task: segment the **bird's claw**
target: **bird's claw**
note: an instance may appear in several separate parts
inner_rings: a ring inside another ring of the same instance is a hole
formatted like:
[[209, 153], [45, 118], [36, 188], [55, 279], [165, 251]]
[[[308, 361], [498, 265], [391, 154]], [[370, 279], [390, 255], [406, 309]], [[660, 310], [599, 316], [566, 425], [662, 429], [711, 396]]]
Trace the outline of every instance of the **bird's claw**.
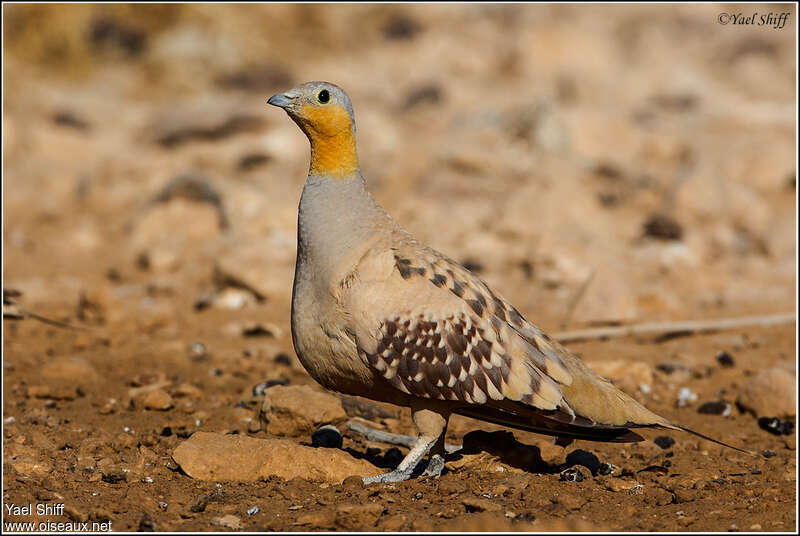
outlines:
[[421, 477], [432, 477], [436, 478], [440, 477], [445, 466], [445, 462], [443, 457], [439, 454], [435, 454], [431, 456], [427, 466]]

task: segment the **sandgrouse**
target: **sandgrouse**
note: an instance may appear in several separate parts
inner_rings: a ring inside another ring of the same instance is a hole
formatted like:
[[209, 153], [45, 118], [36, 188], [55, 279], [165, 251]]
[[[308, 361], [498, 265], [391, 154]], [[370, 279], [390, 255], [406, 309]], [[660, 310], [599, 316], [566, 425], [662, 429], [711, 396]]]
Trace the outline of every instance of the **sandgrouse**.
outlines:
[[639, 427], [657, 427], [690, 431], [657, 415], [609, 383], [529, 321], [514, 306], [463, 266], [416, 240], [378, 205], [365, 187], [356, 152], [354, 112], [349, 97], [340, 87], [327, 82], [310, 82], [271, 97], [267, 103], [283, 108], [309, 139], [311, 148], [310, 170], [299, 202], [297, 255], [292, 298], [291, 323], [294, 348], [305, 369], [320, 385], [338, 392], [409, 407], [420, 436], [395, 471], [364, 479], [365, 483], [407, 480], [428, 451], [432, 454], [424, 474], [439, 476], [444, 466], [444, 438], [449, 416], [455, 413], [501, 425], [571, 439], [602, 441], [637, 441], [643, 439], [629, 429]]

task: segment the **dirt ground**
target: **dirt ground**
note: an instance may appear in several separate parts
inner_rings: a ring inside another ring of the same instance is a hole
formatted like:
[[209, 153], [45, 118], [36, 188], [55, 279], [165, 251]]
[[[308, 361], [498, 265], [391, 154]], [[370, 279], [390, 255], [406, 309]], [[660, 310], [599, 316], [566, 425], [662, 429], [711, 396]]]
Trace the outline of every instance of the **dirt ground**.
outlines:
[[[289, 318], [298, 201], [308, 164], [308, 143], [284, 113], [265, 104], [269, 95], [308, 80], [325, 79], [345, 87], [354, 102], [363, 172], [377, 200], [420, 239], [475, 270], [531, 320], [550, 333], [600, 325], [777, 314], [796, 311], [796, 14], [794, 6], [698, 5], [430, 5], [52, 6], [3, 4], [3, 288], [18, 290], [17, 307], [81, 329], [69, 329], [28, 318], [3, 320], [3, 522], [109, 522], [114, 531], [307, 531], [311, 530], [438, 531], [795, 531], [797, 499], [796, 433], [771, 435], [737, 402], [749, 388], [764, 407], [755, 414], [795, 421], [796, 323], [672, 337], [632, 337], [571, 343], [567, 346], [651, 409], [694, 430], [755, 452], [755, 458], [679, 432], [645, 431], [643, 443], [553, 445], [550, 439], [514, 430], [512, 440], [495, 426], [461, 417], [452, 418], [447, 441], [467, 446], [449, 459], [443, 477], [364, 487], [354, 478], [339, 484], [304, 478], [214, 482], [190, 478], [171, 457], [196, 431], [273, 438], [257, 415], [264, 392], [276, 385], [317, 387], [299, 363], [292, 348]], [[385, 431], [413, 434], [409, 411], [341, 396], [348, 419], [360, 418]], [[346, 453], [388, 470], [408, 450], [363, 440], [337, 421]], [[788, 26], [720, 24], [719, 14], [788, 12]], [[54, 515], [12, 514], [9, 505], [66, 505]], [[772, 369], [792, 381], [787, 390], [758, 384], [759, 373]], [[705, 402], [728, 401], [728, 415], [699, 412]], [[296, 428], [281, 436], [311, 446], [311, 433]]]

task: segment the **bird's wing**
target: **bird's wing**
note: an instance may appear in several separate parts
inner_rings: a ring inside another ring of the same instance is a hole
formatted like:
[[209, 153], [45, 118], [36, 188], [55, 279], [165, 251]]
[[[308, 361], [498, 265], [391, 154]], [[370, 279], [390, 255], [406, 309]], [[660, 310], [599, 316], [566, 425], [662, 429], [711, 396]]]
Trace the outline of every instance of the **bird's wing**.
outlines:
[[371, 367], [396, 388], [406, 393], [424, 398], [460, 401], [469, 404], [484, 404], [491, 401], [512, 400], [543, 410], [570, 410], [563, 399], [562, 386], [571, 384], [573, 379], [559, 355], [535, 339], [523, 336], [514, 325], [525, 321], [516, 309], [494, 293], [476, 276], [456, 263], [417, 243], [395, 244], [390, 248], [364, 256], [353, 274], [350, 292], [343, 293], [343, 309], [349, 315], [358, 348]]
[[[493, 291], [478, 277], [462, 266], [403, 234], [388, 247], [367, 253], [358, 264], [342, 297], [343, 310], [349, 317], [358, 350], [371, 367], [397, 389], [416, 397], [464, 402], [467, 413], [478, 413], [483, 419], [502, 421], [528, 429], [594, 434], [598, 431], [668, 423], [588, 368], [583, 362], [525, 319], [513, 305]], [[532, 420], [540, 423], [531, 429]]]

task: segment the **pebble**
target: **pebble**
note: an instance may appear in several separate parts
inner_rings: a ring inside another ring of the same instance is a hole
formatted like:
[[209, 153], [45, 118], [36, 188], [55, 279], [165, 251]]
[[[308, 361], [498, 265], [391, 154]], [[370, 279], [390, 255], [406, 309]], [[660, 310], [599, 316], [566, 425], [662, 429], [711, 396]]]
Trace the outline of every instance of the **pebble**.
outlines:
[[257, 514], [261, 511], [260, 510], [258, 506], [253, 506], [247, 510], [247, 514], [250, 516], [252, 516]]
[[171, 396], [165, 391], [161, 389], [156, 389], [146, 393], [141, 399], [145, 409], [151, 410], [164, 411], [168, 410], [174, 407], [174, 402]]
[[758, 419], [758, 424], [760, 428], [769, 432], [775, 435], [791, 435], [794, 430], [794, 421], [784, 421], [776, 417], [762, 417]]
[[559, 476], [559, 481], [574, 482], [579, 482], [584, 481], [585, 477], [582, 471], [576, 467], [572, 467], [574, 468], [569, 468], [561, 472]]
[[722, 351], [717, 354], [715, 359], [720, 366], [729, 368], [734, 366], [735, 362], [732, 356], [728, 352]]
[[634, 480], [627, 480], [616, 478], [610, 478], [605, 481], [604, 484], [605, 489], [615, 492], [623, 491], [627, 491], [641, 485], [640, 483]]
[[331, 425], [324, 425], [317, 429], [312, 436], [312, 447], [332, 448], [339, 449], [343, 446], [343, 439], [341, 434], [335, 426]]
[[729, 416], [732, 411], [732, 406], [729, 402], [720, 400], [721, 401], [707, 402], [698, 407], [697, 412], [703, 414], [721, 415], [725, 417]]
[[770, 458], [775, 456], [776, 454], [776, 452], [772, 450], [764, 449], [766, 450], [762, 450], [762, 455], [766, 458]]
[[672, 437], [668, 436], [659, 436], [653, 441], [656, 445], [665, 450], [670, 448], [674, 445], [676, 441]]
[[697, 401], [698, 395], [691, 390], [689, 387], [684, 387], [679, 390], [677, 397], [676, 403], [678, 407], [684, 407]]

